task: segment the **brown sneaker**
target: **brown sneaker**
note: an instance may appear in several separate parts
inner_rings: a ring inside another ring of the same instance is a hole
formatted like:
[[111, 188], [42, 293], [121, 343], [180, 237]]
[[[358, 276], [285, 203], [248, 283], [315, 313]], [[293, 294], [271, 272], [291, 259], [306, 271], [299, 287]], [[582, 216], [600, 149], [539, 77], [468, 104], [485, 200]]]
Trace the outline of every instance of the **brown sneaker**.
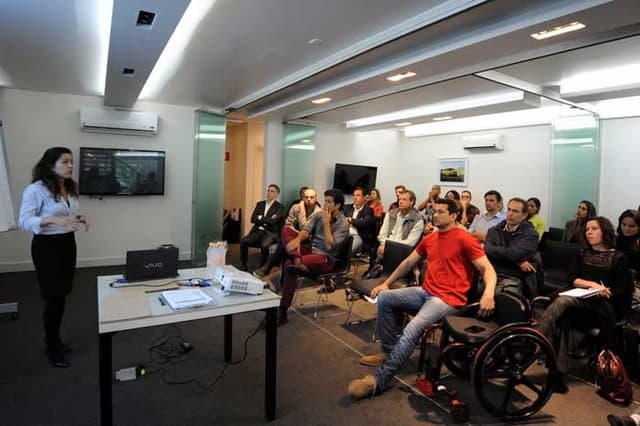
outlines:
[[364, 356], [359, 359], [360, 364], [364, 365], [369, 366], [377, 367], [383, 364], [386, 360], [389, 355], [385, 352], [380, 352], [378, 353]]
[[349, 384], [347, 392], [352, 398], [360, 399], [371, 396], [375, 393], [376, 387], [377, 386], [375, 378], [371, 375], [368, 375], [363, 378], [354, 380]]

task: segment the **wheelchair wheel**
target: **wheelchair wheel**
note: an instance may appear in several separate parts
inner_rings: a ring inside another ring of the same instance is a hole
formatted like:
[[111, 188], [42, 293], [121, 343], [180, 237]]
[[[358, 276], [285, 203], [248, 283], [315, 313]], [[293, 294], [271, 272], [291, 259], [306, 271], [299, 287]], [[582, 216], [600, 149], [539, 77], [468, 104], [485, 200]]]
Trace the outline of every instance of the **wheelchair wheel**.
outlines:
[[486, 341], [478, 350], [472, 370], [472, 382], [475, 394], [487, 411], [504, 419], [515, 420], [535, 414], [546, 404], [553, 392], [553, 380], [556, 374], [556, 365], [555, 352], [545, 337], [531, 327], [512, 327], [497, 333]]
[[[450, 372], [459, 377], [469, 378], [470, 376], [474, 353], [467, 348], [452, 348], [442, 355], [442, 362]], [[447, 331], [443, 329], [441, 337], [441, 343], [444, 342], [444, 348], [450, 343], [454, 342]]]

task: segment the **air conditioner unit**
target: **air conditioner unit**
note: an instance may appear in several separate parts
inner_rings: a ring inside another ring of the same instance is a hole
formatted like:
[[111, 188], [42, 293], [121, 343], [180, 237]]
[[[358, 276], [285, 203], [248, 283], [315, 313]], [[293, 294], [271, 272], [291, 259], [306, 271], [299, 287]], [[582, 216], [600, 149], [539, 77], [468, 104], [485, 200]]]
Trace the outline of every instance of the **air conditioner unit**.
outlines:
[[504, 139], [503, 135], [493, 134], [486, 134], [484, 135], [475, 135], [471, 136], [463, 137], [463, 145], [464, 149], [469, 150], [504, 150]]
[[154, 113], [112, 109], [82, 108], [80, 112], [81, 130], [85, 132], [104, 133], [126, 135], [135, 135], [152, 136], [157, 133], [158, 115]]

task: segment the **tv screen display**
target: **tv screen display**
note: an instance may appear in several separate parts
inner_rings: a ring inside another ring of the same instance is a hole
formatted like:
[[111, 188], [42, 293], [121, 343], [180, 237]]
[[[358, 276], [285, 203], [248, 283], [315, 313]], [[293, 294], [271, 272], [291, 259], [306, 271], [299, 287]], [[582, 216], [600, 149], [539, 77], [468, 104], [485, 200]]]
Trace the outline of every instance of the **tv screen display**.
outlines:
[[165, 151], [134, 150], [128, 149], [80, 148], [79, 171], [79, 193], [85, 195], [164, 195]]
[[367, 192], [374, 188], [376, 184], [377, 167], [371, 166], [353, 165], [336, 163], [334, 173], [334, 178], [333, 187], [340, 190], [345, 194], [352, 194], [354, 187], [361, 187]]

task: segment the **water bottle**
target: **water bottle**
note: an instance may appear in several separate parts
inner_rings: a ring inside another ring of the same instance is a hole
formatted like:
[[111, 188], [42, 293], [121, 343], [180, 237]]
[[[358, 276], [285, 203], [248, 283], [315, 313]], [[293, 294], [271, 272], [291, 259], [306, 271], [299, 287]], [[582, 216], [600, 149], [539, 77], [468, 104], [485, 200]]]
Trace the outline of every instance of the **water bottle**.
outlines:
[[222, 265], [226, 264], [227, 241], [223, 241], [219, 242], [210, 242], [207, 251], [207, 278], [213, 278], [214, 270], [218, 265]]

